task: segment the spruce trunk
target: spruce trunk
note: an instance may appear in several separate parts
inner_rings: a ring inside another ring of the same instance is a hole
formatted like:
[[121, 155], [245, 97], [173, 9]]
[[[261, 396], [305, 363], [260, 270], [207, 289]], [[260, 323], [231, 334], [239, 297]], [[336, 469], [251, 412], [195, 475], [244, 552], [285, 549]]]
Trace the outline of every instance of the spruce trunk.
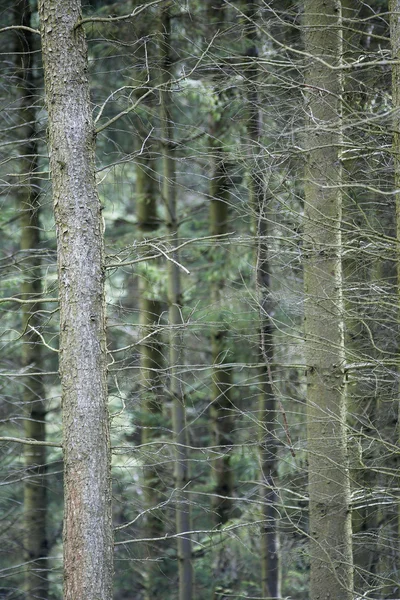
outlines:
[[[191, 600], [193, 592], [192, 546], [190, 532], [191, 526], [190, 503], [185, 490], [189, 481], [189, 476], [185, 398], [182, 382], [178, 373], [178, 366], [183, 363], [182, 330], [183, 326], [181, 288], [178, 251], [171, 253], [172, 261], [167, 261], [168, 277], [168, 311], [170, 331], [169, 340], [169, 355], [170, 391], [172, 402], [173, 431], [175, 446], [175, 472], [176, 532], [178, 536], [179, 600]], [[172, 92], [171, 87], [172, 73], [170, 53], [171, 41], [171, 3], [167, 2], [161, 9], [161, 29], [160, 52], [161, 73], [160, 104], [160, 122], [162, 142], [163, 180], [163, 195], [166, 208], [169, 238], [172, 245], [178, 246], [177, 193], [173, 143], [174, 135], [174, 128], [172, 112]]]
[[[143, 272], [139, 285], [140, 294], [139, 303], [141, 333], [140, 362], [141, 382], [140, 386], [142, 431], [141, 441], [144, 446], [160, 438], [163, 413], [163, 383], [160, 371], [163, 363], [162, 344], [159, 321], [162, 313], [162, 305], [160, 301], [152, 298], [153, 293], [151, 280]], [[151, 463], [143, 465], [143, 490], [148, 512], [146, 519], [144, 534], [146, 538], [159, 538], [164, 533], [164, 522], [161, 508], [157, 508], [162, 502], [165, 492], [162, 472], [165, 467], [158, 465], [158, 448], [155, 447], [154, 454], [145, 447], [144, 456]], [[136, 198], [138, 226], [143, 238], [147, 232], [153, 233], [158, 229], [157, 202], [158, 187], [152, 170], [154, 166], [146, 147], [136, 165]], [[147, 546], [147, 555], [150, 559], [145, 573], [145, 600], [156, 600], [162, 597], [163, 593], [160, 581], [162, 570], [159, 560], [164, 546], [158, 541]]]
[[261, 119], [258, 89], [258, 80], [257, 15], [258, 3], [253, 0], [247, 0], [246, 13], [249, 20], [247, 35], [249, 46], [247, 53], [248, 66], [246, 70], [248, 111], [247, 132], [249, 148], [249, 201], [254, 217], [256, 241], [256, 284], [259, 307], [258, 362], [263, 365], [259, 372], [259, 396], [258, 400], [260, 473], [260, 497], [262, 517], [261, 534], [261, 583], [262, 595], [267, 598], [280, 598], [281, 594], [279, 544], [278, 514], [277, 510], [278, 496], [276, 489], [277, 464], [276, 423], [276, 399], [273, 384], [273, 324], [270, 317], [271, 309], [271, 288], [269, 255], [267, 239], [269, 233], [268, 222], [269, 205], [266, 196], [262, 168], [259, 158], [261, 143]]
[[[33, 33], [28, 30], [18, 31], [17, 48], [19, 65], [16, 71], [20, 96], [20, 110], [21, 136], [24, 142], [20, 147], [22, 179], [19, 196], [21, 205], [21, 250], [25, 256], [24, 260], [25, 274], [21, 288], [22, 298], [27, 299], [41, 296], [40, 224], [39, 219], [40, 197], [40, 183], [36, 176], [38, 157], [36, 126], [34, 66], [33, 61], [34, 52]], [[33, 446], [27, 445], [24, 449], [24, 458], [27, 475], [24, 479], [24, 559], [27, 565], [24, 586], [27, 597], [47, 597], [48, 593], [48, 553], [46, 529], [47, 504], [46, 481], [46, 448], [42, 446]], [[45, 422], [46, 413], [45, 402], [45, 393], [42, 376], [29, 377], [29, 370], [39, 371], [42, 367], [42, 343], [36, 331], [40, 326], [40, 319], [37, 313], [38, 305], [25, 303], [22, 307], [22, 325], [25, 336], [22, 348], [22, 367], [28, 374], [24, 381], [23, 396], [26, 418], [24, 428], [26, 438], [42, 441], [46, 439]], [[16, 5], [16, 24], [31, 28], [31, 12], [28, 0], [23, 0]]]
[[[394, 182], [396, 192], [396, 228], [397, 250], [397, 276], [398, 298], [400, 301], [400, 192], [400, 90], [400, 0], [390, 0], [389, 4], [390, 16], [390, 31], [391, 37], [392, 59], [395, 61], [392, 67], [392, 99], [394, 112], [393, 129]], [[394, 549], [392, 555], [394, 558], [394, 571], [393, 584], [389, 585], [389, 596], [385, 596], [392, 598], [399, 594], [400, 552], [399, 548], [400, 532], [400, 503], [398, 503], [397, 510], [397, 526], [392, 527], [395, 541], [393, 545]], [[397, 436], [400, 436], [400, 407], [399, 405], [397, 417]], [[399, 460], [398, 454], [395, 459], [396, 463], [393, 468], [398, 468]], [[398, 479], [394, 483], [394, 488], [399, 487]]]
[[342, 77], [340, 69], [342, 51], [341, 4], [338, 0], [307, 0], [305, 4], [305, 40], [309, 61], [306, 78], [308, 92], [307, 109], [307, 157], [305, 177], [304, 236], [305, 326], [307, 378], [307, 427], [309, 474], [310, 593], [310, 600], [348, 600], [352, 599], [353, 577], [351, 534], [350, 493], [346, 433], [346, 403], [341, 249], [341, 179], [342, 175], [340, 159], [341, 139], [341, 111]]
[[[232, 508], [232, 501], [234, 482], [231, 460], [232, 439], [234, 424], [233, 408], [231, 400], [232, 378], [232, 369], [224, 364], [228, 361], [229, 344], [228, 331], [224, 323], [218, 322], [211, 335], [212, 362], [213, 360], [211, 422], [213, 434], [213, 445], [218, 453], [218, 457], [213, 462], [213, 466], [215, 481], [215, 494], [212, 501], [215, 521], [218, 526], [223, 525], [229, 520]], [[229, 179], [219, 138], [221, 125], [223, 115], [212, 133], [213, 141], [212, 147], [214, 167], [210, 189], [210, 233], [214, 236], [222, 235], [227, 232], [229, 192]], [[218, 314], [223, 306], [225, 296], [223, 266], [217, 262], [214, 266], [214, 275], [212, 283], [212, 297], [213, 309]], [[212, 255], [218, 257], [218, 240], [215, 240], [212, 250]]]
[[57, 242], [60, 310], [60, 370], [62, 395], [65, 509], [64, 515], [64, 600], [110, 600], [112, 596], [113, 552], [109, 419], [107, 403], [107, 376], [105, 318], [103, 228], [95, 177], [95, 138], [89, 92], [87, 50], [84, 32], [79, 24], [81, 9], [80, 0], [41, 0], [39, 4], [48, 117], [48, 134]]

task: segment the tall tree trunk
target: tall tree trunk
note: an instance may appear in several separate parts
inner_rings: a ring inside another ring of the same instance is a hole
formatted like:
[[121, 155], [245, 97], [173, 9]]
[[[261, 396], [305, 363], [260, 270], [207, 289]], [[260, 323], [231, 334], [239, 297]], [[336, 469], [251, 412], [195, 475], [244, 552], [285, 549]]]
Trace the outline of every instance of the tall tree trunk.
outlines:
[[[397, 191], [396, 196], [396, 228], [397, 250], [398, 254], [397, 259], [397, 277], [398, 297], [400, 301], [400, 194], [398, 191], [400, 188], [400, 64], [394, 63], [392, 67], [392, 98], [394, 113], [393, 132], [394, 178], [394, 184]], [[398, 61], [400, 60], [400, 0], [390, 0], [389, 4], [390, 16], [390, 29], [391, 37], [392, 59]], [[394, 571], [393, 582], [390, 598], [400, 595], [399, 590], [400, 556], [399, 544], [400, 536], [400, 502], [397, 508], [397, 525], [393, 527], [394, 539]], [[400, 436], [400, 407], [399, 405], [397, 416], [397, 436]], [[398, 473], [399, 456], [398, 453], [395, 459], [398, 465], [393, 465], [395, 471], [397, 466]], [[399, 488], [399, 479], [393, 482], [393, 487]]]
[[259, 426], [259, 449], [261, 470], [260, 497], [262, 508], [261, 551], [261, 573], [262, 595], [269, 598], [277, 598], [281, 597], [280, 584], [280, 576], [278, 514], [277, 509], [278, 497], [276, 489], [277, 463], [277, 420], [275, 391], [273, 387], [273, 324], [270, 317], [271, 309], [271, 289], [269, 255], [267, 237], [269, 233], [268, 202], [266, 198], [262, 167], [259, 160], [261, 136], [261, 119], [258, 90], [258, 76], [257, 19], [258, 1], [247, 0], [246, 8], [248, 49], [247, 54], [249, 65], [246, 69], [248, 114], [247, 133], [248, 137], [250, 169], [249, 192], [250, 205], [255, 217], [256, 239], [256, 281], [259, 306], [259, 349], [258, 362], [265, 364], [259, 371], [259, 400], [258, 404]]
[[43, 60], [49, 124], [48, 129], [55, 218], [56, 222], [60, 309], [60, 368], [62, 395], [65, 507], [64, 520], [64, 599], [69, 600], [110, 600], [112, 596], [113, 550], [111, 499], [111, 472], [107, 383], [105, 318], [103, 227], [95, 177], [94, 133], [89, 93], [87, 51], [84, 30], [80, 27], [81, 9], [79, 0], [39, 0]]
[[[22, 177], [20, 190], [21, 210], [21, 250], [24, 254], [25, 275], [21, 288], [22, 298], [27, 299], [41, 296], [40, 224], [39, 219], [40, 197], [40, 183], [36, 176], [38, 158], [36, 125], [34, 68], [33, 61], [34, 44], [32, 32], [26, 29], [18, 32], [17, 55], [18, 66], [16, 72], [21, 99], [20, 108], [21, 137], [25, 141], [20, 147]], [[24, 559], [27, 564], [24, 588], [28, 597], [46, 598], [48, 593], [47, 558], [48, 552], [46, 530], [47, 498], [45, 477], [46, 473], [46, 450], [44, 446], [25, 446], [24, 457], [27, 476], [24, 480]], [[36, 311], [37, 305], [22, 304], [22, 325], [25, 335], [22, 350], [22, 366], [28, 374], [24, 382], [23, 397], [26, 417], [24, 429], [26, 438], [44, 442], [46, 436], [45, 425], [45, 392], [42, 378], [38, 375], [30, 377], [28, 372], [32, 369], [38, 371], [42, 366], [42, 346], [40, 338], [35, 331], [40, 327], [40, 319]], [[16, 5], [15, 16], [16, 25], [31, 27], [31, 15], [29, 0], [23, 0]]]
[[[352, 518], [354, 577], [354, 594], [359, 595], [370, 593], [376, 585], [376, 569], [379, 558], [377, 554], [377, 509], [373, 501], [369, 506], [368, 493], [376, 486], [377, 480], [372, 466], [376, 460], [376, 443], [371, 443], [376, 419], [376, 402], [377, 386], [369, 381], [364, 372], [358, 372], [347, 392], [348, 422], [352, 430], [365, 434], [365, 441], [353, 435], [354, 445], [349, 447], [350, 478], [353, 499]], [[370, 332], [377, 327], [371, 322], [366, 329], [365, 321], [371, 321], [371, 317], [368, 313], [369, 306], [362, 292], [372, 281], [376, 280], [376, 276], [359, 243], [359, 249], [355, 252], [347, 254], [347, 259], [342, 261], [344, 289], [345, 329], [346, 355], [352, 363], [356, 356], [360, 361], [372, 356], [375, 351], [371, 343]], [[343, 247], [354, 244], [354, 237], [358, 236], [358, 243], [363, 239], [363, 226], [376, 220], [375, 204], [370, 192], [350, 187], [356, 180], [363, 162], [356, 158], [344, 163], [343, 182], [346, 186], [346, 193], [343, 198], [343, 209], [347, 223], [351, 222], [352, 226], [343, 231]], [[343, 36], [343, 60], [348, 63], [357, 59], [363, 51], [362, 42], [364, 25], [353, 27], [353, 22], [362, 17], [363, 2], [359, 0], [342, 0]], [[344, 108], [343, 121], [348, 125], [356, 119], [357, 110], [362, 101], [362, 78], [366, 76], [356, 71], [345, 71], [343, 85]], [[357, 132], [357, 126], [352, 130], [347, 130], [347, 137], [352, 139]], [[359, 288], [359, 294], [354, 295], [354, 287]], [[368, 290], [368, 300], [372, 299]], [[360, 448], [362, 459], [360, 463]]]
[[[141, 336], [144, 340], [141, 345], [140, 352], [141, 381], [140, 394], [142, 401], [141, 406], [142, 444], [146, 445], [159, 438], [162, 424], [164, 391], [160, 371], [163, 362], [161, 338], [159, 327], [162, 311], [162, 303], [153, 297], [152, 283], [143, 272], [139, 286], [140, 293], [139, 302]], [[157, 206], [158, 185], [153, 172], [154, 164], [146, 148], [136, 164], [136, 198], [138, 226], [143, 237], [156, 231], [158, 227]], [[145, 448], [144, 455], [150, 463], [143, 466], [143, 488], [147, 512], [145, 527], [145, 538], [159, 538], [164, 532], [162, 509], [157, 509], [163, 498], [163, 467], [157, 464], [157, 449], [152, 452]], [[148, 560], [145, 578], [145, 596], [147, 600], [156, 600], [162, 597], [163, 591], [160, 581], [161, 570], [158, 560], [161, 556], [162, 546], [159, 541], [147, 546], [147, 556]]]
[[342, 78], [339, 68], [342, 54], [341, 3], [337, 0], [305, 0], [305, 30], [306, 50], [310, 57], [306, 77], [306, 84], [309, 90], [307, 105], [307, 143], [308, 151], [305, 176], [304, 241], [305, 321], [307, 380], [307, 426], [309, 475], [310, 555], [311, 562], [310, 585], [310, 600], [351, 600], [353, 588], [350, 497], [346, 433], [346, 405], [341, 252], [341, 167], [340, 163]]
[[[211, 346], [213, 367], [212, 378], [212, 398], [211, 411], [212, 445], [218, 448], [218, 457], [212, 462], [215, 484], [215, 496], [211, 499], [216, 525], [222, 525], [228, 521], [232, 508], [232, 500], [234, 480], [231, 464], [231, 451], [234, 422], [231, 399], [232, 377], [232, 369], [226, 366], [230, 347], [228, 327], [217, 317], [213, 320], [217, 323], [211, 334]], [[210, 186], [210, 207], [209, 218], [211, 235], [218, 236], [227, 233], [230, 192], [230, 179], [228, 171], [223, 139], [229, 129], [227, 118], [228, 100], [217, 83], [215, 94], [219, 107], [217, 116], [209, 115], [209, 150], [212, 167]], [[212, 308], [216, 315], [222, 311], [225, 298], [225, 278], [223, 265], [225, 258], [218, 246], [219, 240], [216, 240], [210, 251], [210, 256], [213, 266], [211, 289]], [[224, 24], [226, 8], [222, 0], [207, 0], [207, 15], [211, 34], [215, 34]]]
[[[169, 340], [169, 356], [170, 390], [173, 406], [173, 427], [175, 447], [176, 531], [178, 535], [179, 591], [179, 600], [191, 600], [193, 591], [192, 545], [189, 532], [191, 527], [190, 506], [187, 494], [183, 491], [187, 486], [189, 479], [187, 439], [187, 430], [184, 389], [178, 374], [178, 365], [183, 363], [182, 334], [182, 305], [179, 260], [178, 252], [173, 252], [170, 257], [176, 262], [168, 261], [168, 309], [170, 331]], [[163, 148], [163, 195], [166, 206], [168, 231], [171, 244], [178, 245], [178, 227], [176, 197], [176, 178], [173, 147], [174, 129], [172, 110], [172, 93], [171, 86], [172, 74], [170, 53], [171, 41], [171, 3], [167, 2], [161, 9], [160, 67], [161, 71], [160, 106], [160, 123]]]
[[[213, 366], [212, 381], [212, 399], [211, 416], [213, 436], [213, 446], [218, 447], [217, 451], [219, 455], [213, 462], [213, 466], [215, 481], [215, 495], [212, 502], [215, 520], [218, 525], [222, 525], [228, 521], [231, 512], [234, 483], [233, 473], [231, 465], [231, 452], [234, 421], [233, 408], [231, 400], [232, 376], [232, 369], [224, 364], [228, 361], [229, 345], [228, 331], [225, 324], [216, 319], [217, 323], [211, 334], [211, 345]], [[220, 138], [223, 119], [222, 114], [220, 120], [213, 125], [211, 133], [212, 137], [211, 149], [214, 166], [210, 188], [210, 233], [214, 236], [222, 235], [227, 232], [230, 185]], [[218, 264], [219, 249], [217, 239], [211, 251], [213, 257], [217, 259], [215, 264], [212, 285], [212, 300], [213, 310], [217, 312], [223, 305], [225, 296], [224, 289], [224, 277], [222, 264]]]

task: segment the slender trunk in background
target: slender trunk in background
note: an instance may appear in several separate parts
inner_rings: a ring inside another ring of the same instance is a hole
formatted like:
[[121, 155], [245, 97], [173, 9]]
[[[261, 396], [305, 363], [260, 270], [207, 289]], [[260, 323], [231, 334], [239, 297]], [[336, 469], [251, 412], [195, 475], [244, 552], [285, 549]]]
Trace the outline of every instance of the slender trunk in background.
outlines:
[[[377, 545], [377, 505], [367, 498], [377, 484], [377, 477], [372, 466], [377, 460], [376, 443], [371, 442], [375, 430], [376, 416], [376, 394], [380, 395], [381, 387], [362, 371], [352, 375], [352, 384], [347, 391], [347, 420], [352, 432], [353, 443], [349, 443], [349, 458], [352, 499], [352, 537], [354, 572], [354, 591], [356, 595], [369, 594], [376, 585], [376, 571], [379, 560]], [[378, 279], [362, 248], [364, 218], [369, 224], [377, 219], [376, 210], [380, 198], [372, 199], [372, 191], [350, 186], [356, 182], [362, 165], [362, 160], [355, 158], [344, 161], [343, 178], [346, 192], [343, 196], [343, 212], [346, 216], [346, 222], [353, 224], [345, 228], [342, 234], [342, 246], [351, 248], [357, 236], [358, 251], [348, 252], [342, 261], [344, 293], [346, 359], [350, 362], [365, 360], [373, 356], [375, 350], [370, 338], [375, 336], [374, 322], [366, 324], [370, 318], [368, 311], [371, 298], [369, 285]], [[363, 24], [353, 28], [353, 23], [362, 17], [363, 2], [359, 0], [342, 0], [343, 36], [343, 59], [346, 64], [357, 59], [363, 51]], [[347, 124], [357, 120], [357, 110], [361, 103], [365, 81], [365, 74], [353, 70], [344, 72], [343, 83], [343, 121]], [[347, 139], [354, 139], [357, 134], [357, 126], [352, 130], [347, 129]], [[367, 299], [362, 292], [368, 288]], [[360, 432], [359, 440], [353, 432]], [[354, 294], [355, 286], [359, 294]]]
[[[141, 407], [142, 444], [149, 444], [160, 437], [162, 425], [164, 390], [160, 371], [163, 363], [161, 332], [159, 327], [162, 311], [162, 303], [153, 297], [152, 283], [144, 271], [141, 275], [139, 285], [139, 306], [142, 344], [140, 350], [141, 381], [140, 385]], [[158, 449], [144, 447], [143, 490], [147, 513], [144, 530], [144, 538], [158, 538], [163, 535], [164, 527], [162, 508], [157, 509], [163, 500], [165, 489], [163, 482], [164, 465], [158, 465]], [[138, 226], [143, 238], [147, 234], [154, 234], [158, 227], [157, 208], [158, 183], [153, 172], [154, 164], [146, 146], [137, 160], [136, 169], [136, 199]], [[163, 589], [161, 584], [162, 570], [159, 560], [163, 546], [158, 541], [147, 546], [146, 564], [145, 585], [145, 600], [156, 600], [163, 597]]]
[[257, 17], [258, 3], [253, 0], [246, 0], [247, 30], [246, 35], [249, 45], [247, 53], [249, 66], [245, 70], [246, 80], [248, 110], [247, 131], [250, 167], [249, 176], [249, 201], [255, 217], [256, 237], [256, 281], [259, 306], [258, 362], [265, 364], [259, 372], [259, 395], [258, 408], [259, 430], [259, 451], [261, 472], [260, 495], [263, 522], [261, 526], [261, 572], [262, 596], [270, 598], [280, 598], [281, 594], [279, 544], [279, 528], [278, 495], [276, 491], [277, 461], [277, 419], [275, 391], [273, 387], [273, 358], [274, 354], [273, 325], [270, 315], [271, 311], [271, 292], [270, 269], [267, 237], [269, 232], [269, 208], [265, 193], [264, 175], [259, 157], [261, 150], [261, 119], [258, 89], [258, 78]]
[[[25, 275], [21, 288], [22, 298], [27, 299], [41, 296], [40, 224], [39, 220], [40, 198], [40, 183], [36, 176], [38, 158], [35, 101], [36, 91], [34, 77], [33, 53], [35, 49], [32, 31], [22, 30], [17, 33], [17, 83], [20, 95], [20, 122], [22, 126], [19, 130], [24, 141], [20, 148], [21, 187], [19, 192], [21, 216], [21, 236], [20, 247], [23, 255]], [[46, 481], [46, 448], [42, 446], [25, 446], [24, 451], [26, 474], [24, 481], [24, 561], [27, 563], [24, 586], [27, 597], [47, 598], [48, 592], [48, 554], [46, 528], [47, 504]], [[46, 413], [45, 402], [45, 392], [42, 378], [38, 375], [30, 377], [29, 370], [39, 371], [42, 367], [42, 342], [35, 331], [40, 327], [40, 318], [37, 313], [37, 305], [22, 304], [22, 328], [25, 334], [22, 349], [22, 369], [29, 374], [24, 380], [23, 397], [26, 418], [24, 428], [26, 438], [42, 441], [46, 439], [45, 422]], [[15, 7], [15, 24], [31, 28], [31, 15], [29, 0], [21, 0]]]
[[[397, 258], [397, 275], [398, 297], [400, 303], [400, 193], [397, 191], [400, 190], [400, 63], [399, 65], [400, 57], [400, 0], [390, 0], [389, 4], [390, 16], [390, 31], [391, 37], [392, 59], [398, 61], [392, 65], [392, 99], [394, 111], [393, 130], [394, 181], [395, 190], [397, 190], [396, 197], [396, 220]], [[400, 596], [400, 588], [399, 584], [400, 576], [400, 552], [399, 548], [400, 532], [400, 502], [397, 507], [397, 526], [393, 527], [394, 539], [393, 547], [394, 567], [393, 585], [389, 586], [392, 588], [388, 597], [392, 598]], [[397, 436], [400, 436], [400, 406], [399, 404], [397, 415]], [[393, 465], [394, 471], [398, 473], [399, 459], [398, 452], [394, 460], [398, 463]], [[393, 487], [398, 489], [400, 487], [399, 482], [399, 477], [397, 481], [393, 481]], [[393, 443], [399, 442], [399, 437]]]
[[[212, 445], [216, 447], [218, 454], [212, 465], [215, 484], [212, 505], [216, 525], [223, 525], [229, 520], [232, 507], [232, 499], [234, 487], [234, 479], [231, 463], [231, 453], [234, 418], [231, 399], [232, 377], [232, 368], [226, 366], [230, 349], [229, 333], [226, 325], [221, 320], [226, 296], [224, 266], [226, 252], [217, 245], [221, 242], [216, 238], [210, 252], [210, 257], [213, 267], [211, 286], [212, 311], [217, 315], [213, 320], [216, 324], [211, 333], [211, 346], [213, 367], [212, 378], [212, 400], [211, 409]], [[225, 155], [223, 138], [229, 129], [230, 124], [226, 118], [229, 103], [217, 83], [215, 95], [218, 107], [218, 116], [209, 115], [209, 150], [212, 167], [210, 186], [210, 235], [219, 236], [227, 233], [230, 192], [230, 178], [227, 169], [227, 159]], [[213, 34], [223, 28], [226, 9], [223, 0], [208, 0], [208, 20], [212, 26], [210, 29]]]
[[352, 599], [353, 579], [350, 498], [346, 432], [346, 406], [341, 247], [341, 166], [340, 161], [342, 76], [340, 70], [329, 68], [340, 66], [342, 52], [341, 3], [337, 0], [306, 0], [304, 17], [306, 50], [310, 56], [306, 77], [308, 92], [307, 105], [307, 159], [305, 173], [304, 240], [305, 319], [307, 381], [307, 427], [309, 474], [310, 593], [310, 600], [348, 600]]
[[64, 515], [64, 600], [112, 600], [113, 544], [111, 502], [111, 469], [108, 408], [107, 403], [107, 375], [105, 317], [103, 228], [95, 175], [94, 135], [89, 92], [87, 50], [84, 31], [78, 24], [81, 17], [80, 0], [39, 0], [45, 86], [47, 96], [49, 148], [57, 242], [60, 309], [60, 368], [62, 395], [65, 508]]
[[[231, 463], [231, 450], [233, 441], [234, 417], [231, 399], [232, 377], [232, 368], [224, 365], [229, 361], [229, 340], [227, 328], [221, 320], [221, 316], [217, 316], [216, 323], [211, 335], [211, 345], [213, 366], [212, 381], [212, 392], [211, 423], [213, 435], [212, 445], [216, 447], [217, 457], [213, 462], [213, 467], [215, 483], [215, 495], [212, 500], [214, 518], [217, 525], [223, 525], [229, 520], [232, 507], [232, 499], [234, 487], [234, 479]], [[210, 132], [211, 138], [211, 151], [214, 164], [210, 189], [210, 232], [213, 237], [227, 233], [227, 229], [229, 209], [230, 183], [221, 142], [222, 128], [224, 124], [223, 114], [218, 121], [214, 122]], [[212, 309], [217, 314], [223, 309], [225, 298], [223, 264], [224, 259], [221, 255], [222, 250], [218, 246], [219, 241], [215, 240], [211, 253], [214, 258], [214, 263], [211, 296], [212, 296]]]
[[[176, 532], [178, 536], [179, 600], [191, 600], [193, 591], [192, 545], [189, 532], [191, 528], [190, 505], [189, 497], [184, 491], [189, 481], [186, 411], [183, 384], [178, 373], [178, 365], [183, 363], [182, 326], [183, 328], [180, 270], [176, 263], [179, 259], [178, 253], [174, 252], [170, 255], [176, 262], [168, 261], [168, 309], [170, 331], [169, 342], [169, 355], [170, 391], [173, 406], [172, 411], [175, 448], [175, 474]], [[167, 2], [161, 9], [160, 52], [161, 83], [160, 94], [160, 122], [162, 142], [163, 180], [163, 197], [166, 207], [169, 238], [172, 245], [178, 245], [177, 195], [173, 145], [174, 127], [172, 112], [172, 93], [171, 86], [172, 74], [170, 53], [171, 45], [171, 3]]]

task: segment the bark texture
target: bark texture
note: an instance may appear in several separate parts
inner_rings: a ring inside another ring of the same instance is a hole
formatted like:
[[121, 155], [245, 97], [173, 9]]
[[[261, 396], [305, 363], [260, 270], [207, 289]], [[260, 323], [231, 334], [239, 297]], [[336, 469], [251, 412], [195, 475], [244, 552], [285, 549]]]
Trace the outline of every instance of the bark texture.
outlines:
[[78, 24], [81, 16], [80, 0], [40, 0], [40, 24], [49, 122], [48, 130], [55, 219], [56, 223], [60, 306], [60, 369], [62, 393], [65, 504], [64, 525], [64, 599], [69, 600], [110, 600], [112, 596], [113, 554], [109, 426], [107, 403], [106, 354], [102, 218], [95, 178], [94, 133], [91, 111], [87, 70], [87, 50], [84, 32]]
[[258, 89], [258, 77], [257, 18], [258, 2], [247, 0], [246, 4], [248, 52], [248, 65], [246, 72], [248, 112], [247, 132], [249, 147], [249, 200], [254, 216], [256, 235], [256, 278], [257, 296], [259, 304], [258, 362], [265, 365], [259, 370], [259, 391], [258, 404], [259, 426], [259, 450], [261, 471], [260, 496], [262, 518], [261, 535], [261, 580], [262, 596], [270, 598], [280, 598], [281, 594], [279, 543], [279, 515], [277, 511], [278, 498], [275, 481], [277, 474], [276, 399], [272, 381], [273, 377], [272, 363], [274, 354], [273, 323], [270, 316], [272, 308], [271, 303], [271, 280], [267, 237], [269, 233], [269, 206], [259, 156], [261, 145], [261, 120]]
[[[17, 36], [17, 64], [16, 75], [20, 98], [19, 120], [21, 125], [20, 132], [24, 142], [20, 147], [20, 155], [21, 180], [19, 192], [21, 215], [21, 237], [20, 246], [24, 256], [25, 275], [21, 288], [22, 298], [27, 299], [41, 296], [40, 226], [39, 219], [40, 197], [40, 182], [35, 176], [38, 155], [36, 126], [34, 66], [33, 62], [34, 42], [32, 33], [27, 30], [20, 30]], [[47, 497], [45, 480], [46, 472], [46, 448], [39, 446], [26, 446], [24, 453], [25, 466], [27, 471], [24, 481], [24, 559], [27, 564], [24, 587], [28, 598], [46, 598], [48, 593], [47, 562], [48, 549], [46, 531]], [[46, 437], [45, 424], [46, 411], [45, 404], [45, 392], [42, 378], [38, 375], [30, 378], [29, 370], [37, 370], [41, 367], [42, 351], [41, 339], [31, 328], [40, 329], [40, 318], [37, 313], [38, 305], [25, 303], [22, 307], [22, 326], [25, 334], [22, 349], [22, 367], [28, 374], [24, 382], [23, 397], [26, 419], [24, 427], [25, 437], [39, 441], [44, 441]], [[31, 12], [28, 0], [23, 0], [15, 6], [15, 24], [31, 27]]]
[[[179, 592], [179, 600], [191, 600], [193, 592], [192, 546], [189, 532], [191, 528], [190, 505], [188, 497], [184, 491], [189, 481], [186, 414], [184, 390], [178, 372], [178, 365], [183, 363], [182, 340], [182, 307], [180, 270], [176, 263], [179, 259], [178, 253], [174, 252], [170, 255], [176, 262], [168, 261], [168, 309], [170, 332], [169, 338], [170, 390], [173, 406], [173, 428], [175, 445], [175, 472], [176, 532], [178, 536]], [[174, 130], [172, 111], [172, 93], [171, 86], [172, 74], [170, 53], [171, 43], [171, 3], [167, 2], [161, 9], [160, 46], [161, 80], [162, 86], [160, 90], [160, 117], [161, 135], [163, 142], [163, 195], [167, 213], [167, 224], [170, 242], [174, 245], [178, 245], [177, 194], [173, 144]]]
[[341, 252], [341, 166], [340, 162], [342, 77], [339, 68], [342, 54], [341, 3], [337, 0], [306, 0], [304, 18], [306, 50], [310, 54], [306, 80], [309, 91], [307, 102], [307, 140], [308, 152], [305, 174], [304, 239], [305, 320], [307, 379], [307, 426], [309, 470], [310, 552], [311, 565], [310, 582], [310, 600], [348, 600], [352, 599], [353, 577], [351, 538], [350, 490], [346, 437], [346, 405]]

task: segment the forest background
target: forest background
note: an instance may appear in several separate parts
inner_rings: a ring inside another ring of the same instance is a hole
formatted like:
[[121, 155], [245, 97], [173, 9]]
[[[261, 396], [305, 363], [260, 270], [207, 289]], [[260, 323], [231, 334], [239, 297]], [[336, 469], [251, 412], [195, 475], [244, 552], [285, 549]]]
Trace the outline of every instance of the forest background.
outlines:
[[334, 600], [399, 598], [399, 376], [400, 2], [323, 0], [289, 1], [224, 0], [86, 1], [60, 0], [2, 2], [0, 95], [1, 277], [0, 598], [60, 598], [64, 598], [111, 599], [112, 581], [116, 600], [280, 598]]

